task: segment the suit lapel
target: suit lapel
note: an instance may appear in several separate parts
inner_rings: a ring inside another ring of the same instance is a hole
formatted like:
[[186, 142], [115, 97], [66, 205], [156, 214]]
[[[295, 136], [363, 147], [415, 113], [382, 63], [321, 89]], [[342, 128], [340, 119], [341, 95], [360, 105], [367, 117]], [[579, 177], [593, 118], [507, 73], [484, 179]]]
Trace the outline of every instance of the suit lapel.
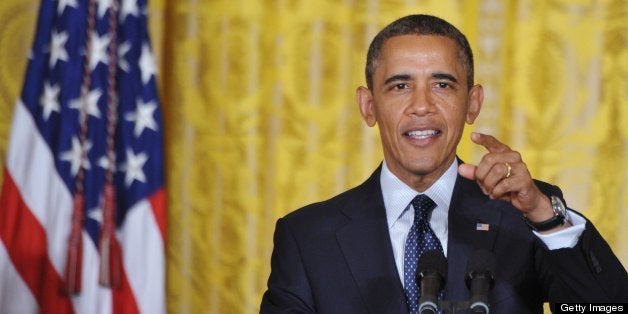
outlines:
[[370, 313], [407, 313], [404, 292], [395, 265], [379, 180], [380, 169], [377, 169], [373, 175], [363, 184], [357, 188], [354, 198], [348, 202], [343, 212], [350, 218], [349, 223], [337, 231], [336, 236], [347, 263], [358, 286], [362, 297]]
[[455, 186], [449, 211], [448, 232], [448, 278], [445, 293], [445, 298], [452, 301], [456, 301], [468, 299], [469, 293], [464, 283], [468, 259], [472, 252], [478, 249], [486, 249], [492, 252], [501, 218], [501, 211], [497, 209], [498, 202], [492, 201], [482, 193], [476, 182], [458, 176]]
[[[350, 220], [347, 224], [337, 230], [336, 237], [368, 310], [373, 313], [408, 313], [402, 284], [399, 278], [394, 259], [379, 180], [380, 169], [378, 168], [368, 180], [357, 188], [352, 199], [347, 204], [343, 210]], [[454, 189], [449, 211], [448, 234], [448, 277], [445, 289], [445, 299], [452, 301], [461, 301], [469, 298], [468, 288], [464, 285], [467, 262], [472, 251], [482, 248], [492, 251], [497, 235], [501, 219], [501, 212], [498, 208], [499, 202], [492, 201], [484, 195], [475, 182], [458, 176]]]

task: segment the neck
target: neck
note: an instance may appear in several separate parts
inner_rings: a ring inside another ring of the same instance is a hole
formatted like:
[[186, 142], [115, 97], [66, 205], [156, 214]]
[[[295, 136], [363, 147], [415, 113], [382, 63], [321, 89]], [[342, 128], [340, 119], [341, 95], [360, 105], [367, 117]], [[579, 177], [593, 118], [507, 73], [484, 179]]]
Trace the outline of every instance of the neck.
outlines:
[[440, 166], [430, 171], [419, 172], [419, 171], [412, 172], [410, 171], [405, 171], [402, 169], [396, 169], [387, 164], [390, 171], [392, 173], [403, 182], [414, 190], [421, 193], [424, 192], [432, 186], [436, 181], [440, 179], [443, 175], [449, 168], [455, 160], [455, 155], [452, 159], [445, 162]]

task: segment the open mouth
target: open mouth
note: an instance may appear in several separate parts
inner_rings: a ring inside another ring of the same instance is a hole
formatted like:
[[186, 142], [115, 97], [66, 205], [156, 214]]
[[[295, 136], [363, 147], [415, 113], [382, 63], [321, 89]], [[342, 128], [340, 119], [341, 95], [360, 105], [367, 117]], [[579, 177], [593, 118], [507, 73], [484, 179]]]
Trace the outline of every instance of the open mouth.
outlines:
[[417, 139], [421, 140], [422, 139], [426, 139], [437, 136], [441, 133], [441, 131], [432, 129], [427, 129], [429, 130], [415, 130], [404, 133], [405, 136], [410, 138], [413, 139]]

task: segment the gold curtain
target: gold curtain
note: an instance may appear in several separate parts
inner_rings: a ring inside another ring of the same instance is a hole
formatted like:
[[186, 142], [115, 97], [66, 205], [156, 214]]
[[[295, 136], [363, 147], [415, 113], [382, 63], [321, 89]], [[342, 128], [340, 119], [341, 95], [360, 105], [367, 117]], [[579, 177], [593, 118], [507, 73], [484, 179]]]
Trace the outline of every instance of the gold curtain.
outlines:
[[[354, 99], [355, 87], [364, 84], [363, 69], [367, 45], [378, 30], [393, 19], [413, 12], [439, 15], [461, 28], [468, 36], [476, 55], [476, 80], [485, 86], [486, 99], [480, 118], [471, 129], [495, 135], [522, 153], [534, 177], [561, 185], [570, 206], [586, 214], [596, 224], [624, 264], [628, 265], [628, 216], [628, 183], [628, 2], [584, 0], [516, 1], [480, 0], [387, 1], [381, 0], [308, 1], [148, 0], [152, 41], [159, 64], [158, 78], [165, 120], [168, 203], [168, 310], [173, 313], [257, 313], [268, 274], [275, 219], [307, 203], [328, 198], [365, 180], [382, 158], [376, 129], [368, 129], [360, 119]], [[4, 157], [12, 109], [21, 89], [26, 60], [36, 17], [39, 0], [7, 0], [0, 2], [0, 153]], [[467, 162], [477, 162], [485, 151], [469, 142], [467, 131], [458, 152]]]

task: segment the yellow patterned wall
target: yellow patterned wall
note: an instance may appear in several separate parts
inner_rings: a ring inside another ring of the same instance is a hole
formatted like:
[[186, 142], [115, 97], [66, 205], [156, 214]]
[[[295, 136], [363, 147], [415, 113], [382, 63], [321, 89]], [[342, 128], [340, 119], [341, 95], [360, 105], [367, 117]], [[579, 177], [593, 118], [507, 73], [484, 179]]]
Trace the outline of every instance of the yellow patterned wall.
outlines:
[[[168, 310], [173, 313], [256, 313], [268, 274], [275, 219], [305, 204], [332, 196], [363, 181], [382, 159], [376, 130], [367, 128], [360, 119], [354, 100], [355, 87], [364, 83], [363, 67], [367, 45], [378, 29], [399, 16], [417, 12], [435, 14], [447, 19], [467, 33], [476, 54], [477, 81], [485, 85], [486, 103], [474, 130], [491, 133], [520, 151], [535, 177], [561, 185], [569, 204], [592, 218], [626, 266], [628, 261], [628, 212], [623, 208], [628, 202], [628, 13], [627, 1], [561, 0], [537, 1], [457, 0], [411, 1], [355, 0], [333, 1], [277, 0], [273, 1], [236, 1], [163, 0], [150, 2], [152, 42], [159, 61], [158, 77], [165, 117], [167, 177], [169, 208], [168, 245]], [[19, 94], [39, 0], [5, 0], [0, 3], [0, 154], [4, 156], [13, 105]], [[464, 138], [459, 154], [468, 162], [477, 162], [484, 152]]]

